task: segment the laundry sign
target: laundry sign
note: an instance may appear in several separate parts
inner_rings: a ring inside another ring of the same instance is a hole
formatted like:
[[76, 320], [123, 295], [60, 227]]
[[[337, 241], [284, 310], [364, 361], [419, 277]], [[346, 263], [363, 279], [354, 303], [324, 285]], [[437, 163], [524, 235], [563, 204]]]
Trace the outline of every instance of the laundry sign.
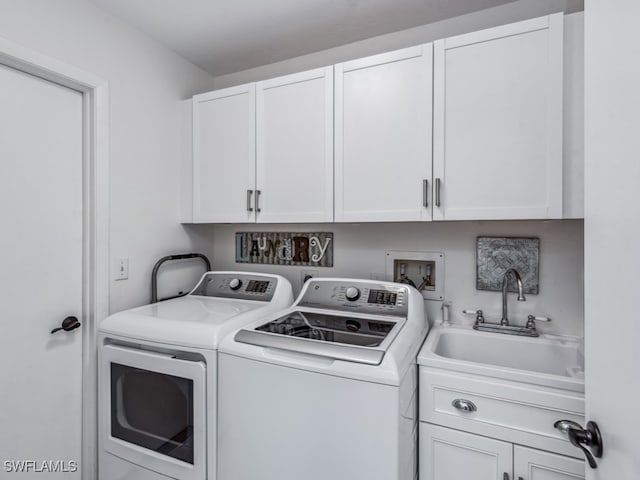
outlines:
[[235, 237], [236, 263], [242, 263], [328, 267], [333, 267], [333, 233], [327, 232], [236, 232]]

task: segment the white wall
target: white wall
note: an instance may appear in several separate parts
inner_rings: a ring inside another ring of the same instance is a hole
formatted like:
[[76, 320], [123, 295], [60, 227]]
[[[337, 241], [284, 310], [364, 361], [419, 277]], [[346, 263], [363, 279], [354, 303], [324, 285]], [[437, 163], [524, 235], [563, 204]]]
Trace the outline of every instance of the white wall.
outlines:
[[111, 312], [147, 302], [150, 296], [150, 272], [155, 261], [166, 254], [197, 250], [211, 255], [211, 238], [206, 230], [180, 225], [178, 220], [181, 137], [180, 100], [212, 88], [213, 80], [209, 75], [180, 57], [83, 0], [0, 0], [0, 36], [11, 41], [106, 79], [110, 88], [110, 242], [111, 256], [130, 257], [130, 280], [111, 282]]
[[640, 397], [639, 355], [640, 325], [638, 318], [638, 283], [635, 278], [640, 268], [638, 241], [640, 237], [640, 122], [638, 114], [640, 103], [640, 31], [638, 27], [640, 4], [637, 0], [587, 0], [585, 8], [585, 302], [586, 396], [586, 418], [597, 422], [604, 438], [604, 455], [597, 470], [587, 469], [587, 478], [604, 480], [638, 478], [640, 459], [637, 434], [640, 429], [640, 416], [626, 408], [620, 408], [620, 403]]
[[[377, 275], [385, 272], [385, 250], [422, 251], [434, 251], [445, 252], [445, 298], [453, 303], [451, 321], [473, 323], [474, 318], [461, 315], [461, 309], [483, 309], [488, 321], [499, 321], [501, 312], [501, 294], [497, 292], [477, 291], [475, 287], [476, 236], [515, 236], [540, 238], [539, 295], [527, 295], [527, 302], [515, 302], [515, 294], [509, 294], [510, 317], [516, 324], [525, 322], [528, 314], [551, 316], [554, 322], [540, 326], [541, 331], [582, 336], [583, 327], [583, 222], [579, 220], [553, 221], [433, 222], [417, 223], [266, 225], [219, 225], [215, 227], [214, 250], [214, 268], [221, 270], [250, 270], [280, 274], [290, 279], [297, 293], [301, 283], [301, 272], [311, 267], [256, 265], [235, 263], [235, 250], [234, 233], [246, 231], [325, 231], [334, 233], [334, 268], [314, 268], [322, 276], [370, 278], [372, 273]], [[431, 320], [440, 318], [440, 302], [426, 300], [427, 310]]]
[[221, 76], [215, 77], [215, 88], [217, 89], [270, 78], [342, 62], [384, 52], [429, 42], [449, 36], [461, 34], [558, 12], [572, 13], [583, 10], [583, 0], [518, 0], [504, 5], [441, 21], [360, 41], [271, 64]]

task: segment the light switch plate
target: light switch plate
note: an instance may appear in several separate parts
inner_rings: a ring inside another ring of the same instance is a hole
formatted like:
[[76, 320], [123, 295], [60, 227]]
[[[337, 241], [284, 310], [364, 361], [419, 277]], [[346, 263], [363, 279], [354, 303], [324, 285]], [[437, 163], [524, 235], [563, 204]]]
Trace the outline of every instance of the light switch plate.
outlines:
[[115, 281], [128, 279], [129, 271], [129, 257], [115, 257], [112, 261], [112, 279]]

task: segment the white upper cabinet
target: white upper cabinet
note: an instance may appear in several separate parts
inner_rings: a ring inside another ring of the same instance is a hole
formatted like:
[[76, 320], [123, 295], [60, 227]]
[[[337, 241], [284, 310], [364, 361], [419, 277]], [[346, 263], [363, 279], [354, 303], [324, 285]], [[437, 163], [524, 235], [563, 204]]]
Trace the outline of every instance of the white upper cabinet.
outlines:
[[575, 218], [583, 217], [583, 16], [575, 14], [564, 18], [561, 13], [440, 40], [436, 42], [338, 64], [328, 67], [193, 96], [193, 144], [192, 183], [185, 187], [193, 208], [183, 207], [185, 221], [201, 222], [266, 223], [374, 222]]
[[563, 106], [564, 127], [563, 136], [563, 218], [584, 218], [584, 12], [579, 12], [564, 17], [564, 56], [563, 73], [564, 77]]
[[438, 220], [562, 218], [563, 188], [563, 110], [563, 14], [549, 16], [440, 40], [434, 43], [434, 166], [433, 173], [435, 188], [433, 218]]
[[193, 219], [194, 223], [211, 222], [254, 222], [255, 216], [251, 197], [255, 184], [255, 86], [250, 84], [193, 96]]
[[333, 220], [333, 67], [329, 67], [194, 96], [193, 97], [193, 223], [211, 222], [245, 223], [258, 222], [329, 222]]
[[256, 83], [257, 167], [256, 178], [257, 222], [331, 222], [333, 218], [333, 66]]
[[410, 221], [431, 220], [432, 132], [432, 44], [420, 46], [335, 65], [335, 220], [340, 222], [361, 221]]

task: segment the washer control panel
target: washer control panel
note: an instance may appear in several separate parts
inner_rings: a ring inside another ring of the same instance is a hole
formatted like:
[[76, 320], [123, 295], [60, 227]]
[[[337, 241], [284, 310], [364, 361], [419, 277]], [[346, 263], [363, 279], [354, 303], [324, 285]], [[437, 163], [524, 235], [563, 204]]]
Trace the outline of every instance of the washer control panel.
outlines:
[[277, 284], [277, 278], [266, 276], [261, 276], [236, 272], [232, 273], [228, 273], [208, 272], [196, 287], [190, 294], [191, 295], [249, 300], [271, 301]]
[[303, 295], [297, 303], [301, 306], [344, 310], [385, 315], [407, 316], [407, 309], [408, 287], [390, 282], [381, 282], [361, 280], [339, 280], [318, 278], [309, 280]]

